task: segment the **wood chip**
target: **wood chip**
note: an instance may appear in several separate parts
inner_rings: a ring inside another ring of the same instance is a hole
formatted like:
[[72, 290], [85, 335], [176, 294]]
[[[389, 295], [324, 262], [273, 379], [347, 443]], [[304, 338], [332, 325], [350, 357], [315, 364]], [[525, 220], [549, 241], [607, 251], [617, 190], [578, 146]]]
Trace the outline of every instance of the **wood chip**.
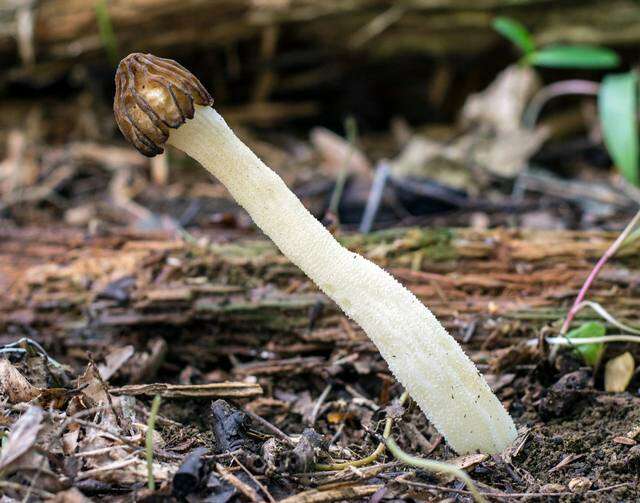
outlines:
[[608, 361], [605, 367], [605, 390], [609, 392], [624, 392], [626, 389], [635, 371], [635, 362], [633, 357], [630, 352], [626, 352]]
[[354, 499], [365, 498], [372, 495], [384, 486], [380, 484], [373, 484], [371, 485], [349, 486], [329, 489], [327, 490], [316, 489], [307, 491], [291, 496], [280, 501], [280, 503], [319, 503]]
[[637, 444], [637, 443], [634, 439], [624, 436], [616, 436], [618, 437], [614, 437], [612, 441], [615, 443], [625, 445], [632, 446]]

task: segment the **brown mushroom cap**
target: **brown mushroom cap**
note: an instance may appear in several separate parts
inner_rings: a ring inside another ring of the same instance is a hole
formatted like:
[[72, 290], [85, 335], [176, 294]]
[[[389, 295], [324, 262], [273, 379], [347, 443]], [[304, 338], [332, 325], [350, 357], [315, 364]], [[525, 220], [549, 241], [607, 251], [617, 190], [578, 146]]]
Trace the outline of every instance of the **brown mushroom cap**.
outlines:
[[116, 90], [114, 101], [114, 112], [116, 121], [125, 138], [135, 146], [142, 154], [151, 157], [163, 152], [163, 145], [169, 137], [169, 128], [177, 128], [194, 115], [194, 104], [208, 106], [213, 103], [213, 99], [195, 76], [173, 60], [156, 57], [150, 54], [132, 53], [120, 62], [115, 76]]

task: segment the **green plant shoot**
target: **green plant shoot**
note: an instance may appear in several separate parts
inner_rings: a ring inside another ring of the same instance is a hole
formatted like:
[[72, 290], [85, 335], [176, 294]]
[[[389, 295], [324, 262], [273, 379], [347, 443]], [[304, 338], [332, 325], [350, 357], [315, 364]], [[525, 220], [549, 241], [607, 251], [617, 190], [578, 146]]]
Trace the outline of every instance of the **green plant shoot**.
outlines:
[[600, 47], [583, 45], [556, 45], [543, 48], [535, 51], [525, 56], [525, 60], [532, 65], [541, 67], [560, 68], [583, 69], [609, 69], [618, 66], [620, 62], [619, 56], [613, 51], [609, 49]]
[[[576, 345], [574, 351], [582, 357], [586, 364], [594, 368], [599, 364], [604, 350], [604, 344], [600, 343], [596, 343], [594, 344], [582, 344]], [[598, 322], [587, 322], [579, 327], [568, 332], [566, 336], [567, 339], [590, 338], [601, 337], [605, 335], [606, 330], [604, 325]]]
[[593, 69], [607, 69], [617, 67], [620, 62], [619, 56], [612, 50], [600, 47], [587, 45], [569, 45], [561, 44], [540, 48], [536, 47], [533, 35], [519, 22], [509, 17], [498, 17], [493, 20], [492, 25], [494, 29], [520, 49], [523, 54], [520, 62], [532, 66], [558, 68]]

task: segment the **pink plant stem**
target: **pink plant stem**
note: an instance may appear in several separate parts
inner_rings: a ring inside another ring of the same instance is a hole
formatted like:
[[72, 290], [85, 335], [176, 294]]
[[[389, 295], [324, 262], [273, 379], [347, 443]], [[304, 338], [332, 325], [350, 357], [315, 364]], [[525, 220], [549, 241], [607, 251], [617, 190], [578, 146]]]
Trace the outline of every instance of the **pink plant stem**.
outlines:
[[578, 294], [561, 328], [560, 333], [562, 335], [566, 334], [574, 317], [580, 309], [587, 292], [603, 267], [611, 257], [613, 257], [618, 250], [625, 241], [633, 229], [640, 220], [640, 212], [639, 210], [629, 223], [618, 237], [606, 251], [597, 263], [590, 273]]

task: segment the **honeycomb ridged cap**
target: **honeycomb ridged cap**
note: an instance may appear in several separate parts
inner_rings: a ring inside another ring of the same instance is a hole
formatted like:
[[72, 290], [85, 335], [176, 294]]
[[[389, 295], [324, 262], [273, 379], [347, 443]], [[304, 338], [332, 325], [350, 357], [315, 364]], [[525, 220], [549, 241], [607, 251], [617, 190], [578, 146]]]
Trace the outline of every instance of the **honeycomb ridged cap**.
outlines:
[[114, 101], [114, 114], [118, 126], [125, 138], [137, 148], [144, 156], [152, 157], [164, 151], [164, 144], [169, 136], [169, 128], [177, 128], [194, 115], [194, 104], [208, 106], [213, 103], [213, 99], [195, 76], [175, 61], [154, 56], [150, 54], [132, 53], [123, 59], [118, 66], [115, 78], [116, 90]]

